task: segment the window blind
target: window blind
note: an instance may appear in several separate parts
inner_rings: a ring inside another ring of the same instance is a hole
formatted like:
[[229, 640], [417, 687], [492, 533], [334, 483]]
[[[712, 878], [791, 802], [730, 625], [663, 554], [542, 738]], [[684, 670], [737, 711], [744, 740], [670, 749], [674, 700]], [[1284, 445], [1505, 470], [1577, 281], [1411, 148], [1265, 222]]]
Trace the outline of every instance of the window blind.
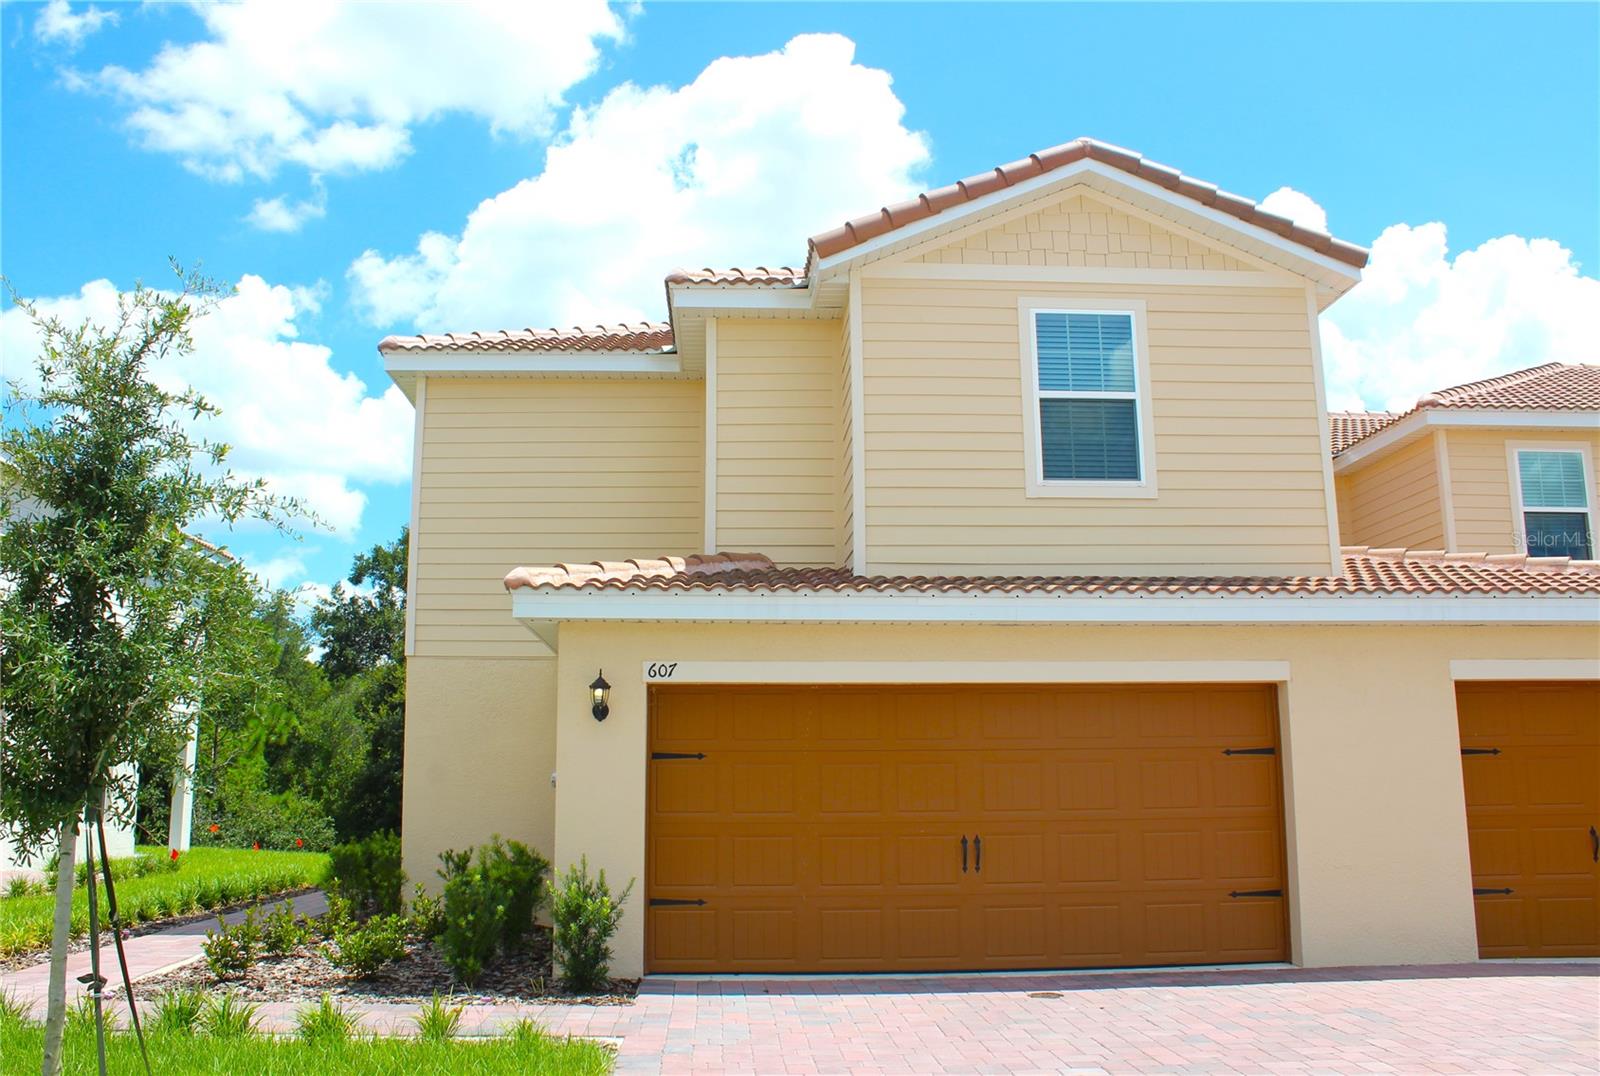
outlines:
[[1523, 451], [1518, 453], [1518, 462], [1523, 504], [1524, 508], [1587, 508], [1587, 492], [1585, 488], [1582, 458], [1578, 452], [1548, 451]]

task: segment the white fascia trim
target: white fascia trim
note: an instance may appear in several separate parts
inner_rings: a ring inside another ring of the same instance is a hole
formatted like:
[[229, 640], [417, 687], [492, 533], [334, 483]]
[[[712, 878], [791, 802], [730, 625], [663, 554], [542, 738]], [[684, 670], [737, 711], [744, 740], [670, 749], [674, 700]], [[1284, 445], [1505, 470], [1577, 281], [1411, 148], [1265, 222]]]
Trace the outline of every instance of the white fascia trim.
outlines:
[[718, 427], [717, 336], [717, 321], [713, 318], [707, 320], [705, 328], [705, 368], [704, 493], [703, 548], [708, 552], [717, 552]]
[[1243, 234], [1302, 263], [1307, 263], [1356, 284], [1361, 270], [1293, 242], [1269, 230], [1211, 208], [1161, 186], [1092, 159], [1085, 159], [999, 190], [946, 211], [903, 226], [817, 261], [813, 276], [818, 276], [875, 253], [949, 228], [971, 215], [986, 213], [1013, 200], [1036, 196], [1053, 187], [1070, 185], [1088, 174], [1162, 202], [1182, 213], [1193, 215], [1233, 232]]
[[869, 575], [869, 560], [867, 542], [867, 477], [865, 443], [866, 436], [865, 421], [864, 339], [861, 277], [858, 271], [850, 274], [848, 301], [850, 311], [849, 328], [849, 351], [851, 395], [852, 553], [852, 571], [858, 575]]
[[673, 312], [683, 313], [732, 309], [772, 309], [788, 311], [810, 311], [813, 295], [809, 287], [764, 287], [756, 285], [674, 285], [671, 290]]
[[1600, 659], [1454, 659], [1449, 663], [1452, 680], [1463, 681], [1533, 681], [1600, 680]]
[[599, 590], [564, 593], [519, 588], [512, 596], [513, 617], [530, 621], [651, 621], [672, 622], [1131, 625], [1176, 624], [1205, 625], [1286, 623], [1311, 624], [1600, 624], [1600, 597], [1350, 595], [1346, 596], [1106, 595], [1031, 593], [724, 592]]
[[1355, 465], [1361, 461], [1411, 439], [1429, 427], [1460, 428], [1557, 429], [1600, 430], [1600, 412], [1576, 410], [1542, 410], [1538, 411], [1474, 409], [1428, 409], [1415, 412], [1354, 445], [1335, 458], [1334, 467], [1336, 473]]
[[647, 683], [738, 684], [915, 684], [938, 683], [989, 684], [1126, 683], [1285, 683], [1291, 679], [1291, 663], [1279, 660], [1158, 661], [687, 661], [673, 663], [670, 674], [663, 675], [662, 660], [641, 662], [641, 680]]
[[1128, 285], [1173, 285], [1301, 289], [1306, 286], [1303, 280], [1280, 274], [1254, 271], [1193, 270], [1017, 265], [977, 265], [942, 263], [876, 263], [862, 268], [862, 275], [868, 279], [916, 280], [973, 280], [1030, 283], [1069, 283]]
[[681, 356], [674, 352], [579, 352], [523, 353], [460, 351], [434, 351], [424, 355], [399, 354], [384, 356], [385, 368], [392, 378], [399, 374], [506, 374], [525, 373], [586, 374], [602, 373], [677, 374], [682, 372]]
[[405, 612], [404, 652], [407, 657], [414, 656], [416, 648], [417, 586], [420, 528], [420, 495], [423, 476], [423, 450], [427, 380], [425, 374], [415, 377], [413, 393], [414, 423], [413, 467], [411, 477], [410, 524], [407, 572], [407, 596]]
[[[1313, 364], [1313, 379], [1318, 428], [1324, 438], [1331, 428], [1326, 401], [1325, 372], [1321, 345], [1319, 309], [1315, 289], [1308, 286], [1305, 291], [1310, 345]], [[1337, 573], [1342, 569], [1342, 545], [1338, 520], [1337, 493], [1331, 456], [1325, 450], [1321, 455], [1325, 500], [1325, 511], [1329, 535], [1330, 571]]]

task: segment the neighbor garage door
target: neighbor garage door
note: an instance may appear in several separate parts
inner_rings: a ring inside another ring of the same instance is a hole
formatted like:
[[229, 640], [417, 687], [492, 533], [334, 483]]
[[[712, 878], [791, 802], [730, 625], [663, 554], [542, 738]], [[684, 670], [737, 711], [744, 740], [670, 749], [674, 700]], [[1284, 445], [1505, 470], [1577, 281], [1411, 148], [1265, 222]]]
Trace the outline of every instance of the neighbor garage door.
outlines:
[[1274, 691], [1270, 686], [1182, 686], [1149, 687], [659, 687], [651, 693], [647, 877], [647, 965], [650, 972], [774, 972], [1032, 968], [1272, 961], [1286, 958], [1283, 837]]
[[1459, 685], [1457, 689], [1471, 862], [1480, 954], [1485, 957], [1600, 956], [1600, 743], [1600, 683], [1488, 683]]

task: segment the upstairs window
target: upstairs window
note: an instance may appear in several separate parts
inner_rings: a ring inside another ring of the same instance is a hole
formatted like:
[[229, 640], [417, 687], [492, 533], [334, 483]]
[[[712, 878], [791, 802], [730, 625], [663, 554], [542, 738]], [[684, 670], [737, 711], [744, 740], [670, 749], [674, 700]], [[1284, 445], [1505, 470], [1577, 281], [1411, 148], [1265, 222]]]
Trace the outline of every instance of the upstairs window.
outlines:
[[1120, 308], [1091, 309], [1024, 308], [1028, 332], [1029, 428], [1030, 495], [1115, 496], [1155, 495], [1150, 473], [1148, 422], [1141, 312], [1126, 304]]
[[1514, 455], [1525, 550], [1532, 556], [1566, 556], [1581, 560], [1592, 559], [1593, 545], [1592, 517], [1585, 454], [1578, 450], [1534, 449], [1516, 449]]

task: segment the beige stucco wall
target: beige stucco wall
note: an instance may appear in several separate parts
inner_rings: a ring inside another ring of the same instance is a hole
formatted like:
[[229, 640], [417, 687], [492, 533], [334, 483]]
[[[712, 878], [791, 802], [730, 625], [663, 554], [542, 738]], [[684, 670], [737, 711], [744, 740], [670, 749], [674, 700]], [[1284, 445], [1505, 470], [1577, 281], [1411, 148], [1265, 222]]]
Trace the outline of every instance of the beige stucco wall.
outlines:
[[[907, 661], [942, 663], [941, 681], [959, 681], [959, 662], [1036, 662], [1287, 661], [1292, 672], [1281, 690], [1293, 960], [1306, 965], [1471, 961], [1477, 953], [1451, 659], [1594, 659], [1594, 631], [1585, 627], [1096, 627], [1072, 628], [666, 625], [568, 625], [563, 630], [557, 685], [558, 806], [555, 845], [558, 864], [586, 855], [619, 886], [645, 874], [646, 661], [783, 662], [786, 673], [828, 682], [840, 662]], [[643, 890], [637, 890], [615, 943], [617, 974], [639, 974], [643, 952]], [[589, 714], [585, 686], [602, 664], [613, 684], [611, 717], [600, 725]]]
[[[1600, 458], [1600, 435], [1573, 431], [1532, 429], [1510, 430], [1451, 428], [1445, 434], [1451, 484], [1451, 505], [1455, 519], [1458, 549], [1499, 553], [1523, 552], [1516, 546], [1518, 529], [1513, 520], [1512, 478], [1507, 442], [1588, 446], [1591, 459]], [[1600, 505], [1600, 482], [1591, 471], [1591, 505]]]
[[1440, 549], [1445, 547], [1444, 520], [1434, 438], [1426, 433], [1405, 445], [1338, 474], [1338, 510], [1342, 544], [1389, 548]]
[[411, 657], [408, 662], [402, 822], [403, 864], [410, 882], [438, 892], [438, 853], [480, 844], [495, 834], [523, 841], [548, 856], [554, 848], [555, 793], [550, 779], [555, 767], [555, 664], [554, 660]]
[[[863, 279], [864, 424], [868, 565], [872, 573], [1326, 574], [1332, 567], [1324, 455], [1306, 293], [1297, 288], [873, 278]], [[1026, 485], [1023, 362], [1018, 303], [1022, 297], [1046, 297], [1069, 305], [1074, 299], [1140, 299], [1147, 304], [1157, 498], [1028, 497]]]
[[838, 380], [841, 323], [837, 320], [779, 319], [718, 319], [716, 329], [717, 396], [716, 549], [763, 552], [781, 565], [834, 565], [839, 552], [838, 530], [840, 450]]

